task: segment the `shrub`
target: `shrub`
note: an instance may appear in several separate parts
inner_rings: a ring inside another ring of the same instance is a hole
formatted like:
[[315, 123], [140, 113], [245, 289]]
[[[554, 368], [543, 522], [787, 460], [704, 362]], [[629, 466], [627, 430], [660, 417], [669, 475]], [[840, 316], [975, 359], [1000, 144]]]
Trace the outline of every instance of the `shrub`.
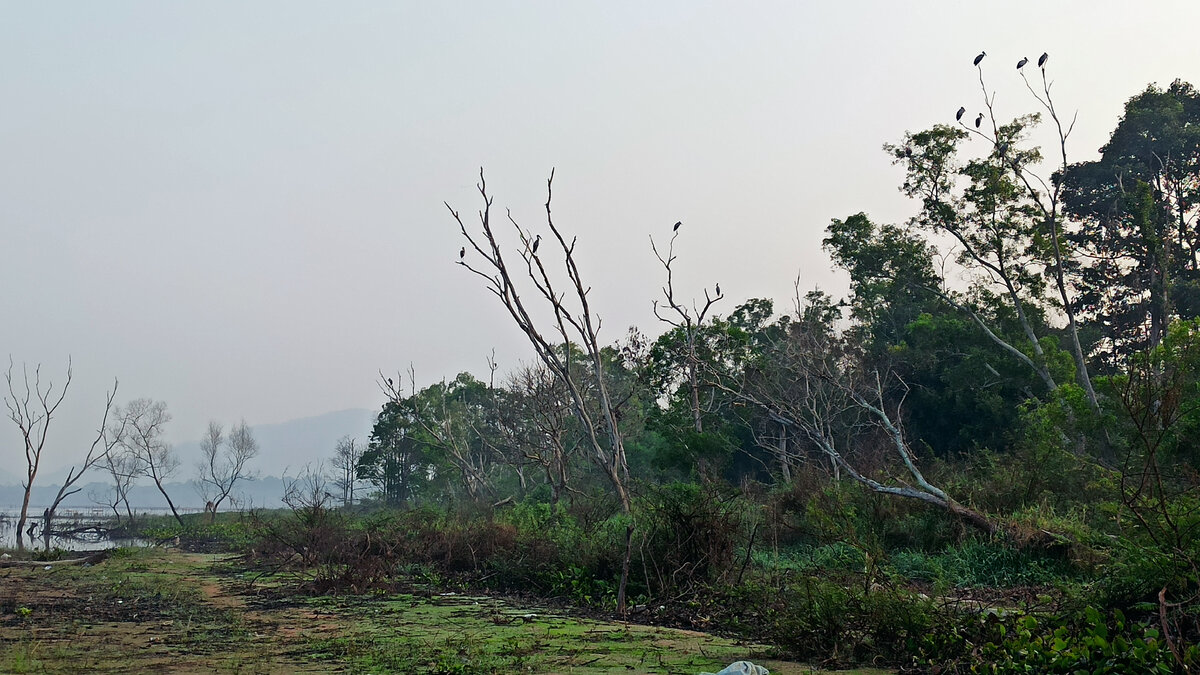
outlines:
[[[1137, 624], [1128, 624], [1120, 610], [1114, 610], [1107, 621], [1099, 610], [1089, 606], [1078, 617], [1041, 619], [1029, 615], [1017, 618], [1008, 625], [999, 625], [1000, 640], [984, 643], [977, 653], [980, 661], [971, 671], [993, 675], [1013, 673], [1074, 673], [1085, 672], [1094, 674], [1157, 673], [1168, 675], [1176, 670], [1178, 663], [1157, 629]], [[1200, 652], [1193, 646], [1181, 655], [1186, 662], [1200, 663]]]

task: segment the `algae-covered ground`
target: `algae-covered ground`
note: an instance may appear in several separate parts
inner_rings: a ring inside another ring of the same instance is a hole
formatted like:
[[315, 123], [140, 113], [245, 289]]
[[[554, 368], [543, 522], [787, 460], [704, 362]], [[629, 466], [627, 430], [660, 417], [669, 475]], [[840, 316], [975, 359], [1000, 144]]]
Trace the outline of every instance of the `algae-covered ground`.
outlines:
[[[773, 650], [703, 633], [581, 618], [534, 607], [520, 607], [496, 598], [425, 592], [366, 596], [304, 597], [254, 583], [225, 556], [192, 554], [162, 549], [121, 550], [103, 562], [86, 567], [54, 564], [0, 569], [0, 673], [74, 672], [93, 673], [319, 673], [693, 673], [718, 670], [734, 660], [750, 659], [782, 674], [825, 672], [804, 665], [772, 659]], [[882, 673], [887, 671], [859, 670], [846, 673]]]

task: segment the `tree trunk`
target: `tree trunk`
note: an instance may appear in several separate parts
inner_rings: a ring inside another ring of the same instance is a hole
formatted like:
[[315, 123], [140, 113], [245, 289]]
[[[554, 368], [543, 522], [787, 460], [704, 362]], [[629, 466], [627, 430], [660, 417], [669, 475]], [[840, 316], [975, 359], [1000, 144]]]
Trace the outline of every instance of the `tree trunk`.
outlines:
[[982, 514], [974, 510], [964, 506], [950, 499], [945, 506], [949, 511], [967, 522], [978, 529], [988, 534], [995, 534], [998, 530], [995, 524]]
[[627, 614], [626, 597], [627, 583], [629, 578], [632, 547], [632, 538], [634, 531], [634, 525], [632, 519], [627, 526], [626, 531], [626, 537], [625, 550], [622, 565], [622, 570], [617, 600], [617, 608], [619, 613], [623, 616]]
[[185, 525], [173, 502], [164, 488], [161, 482], [162, 481], [155, 476], [154, 481], [157, 487], [166, 500], [173, 515], [181, 527], [185, 527]]
[[699, 386], [697, 368], [697, 357], [695, 353], [694, 340], [694, 336], [689, 336], [689, 352], [688, 371], [694, 427], [697, 433], [703, 433], [703, 428], [700, 405], [699, 394]]
[[27, 519], [28, 506], [30, 501], [32, 481], [33, 481], [33, 474], [30, 474], [24, 494], [22, 506], [17, 525], [16, 536], [16, 541], [18, 550], [24, 550], [25, 548], [23, 537], [24, 530]]

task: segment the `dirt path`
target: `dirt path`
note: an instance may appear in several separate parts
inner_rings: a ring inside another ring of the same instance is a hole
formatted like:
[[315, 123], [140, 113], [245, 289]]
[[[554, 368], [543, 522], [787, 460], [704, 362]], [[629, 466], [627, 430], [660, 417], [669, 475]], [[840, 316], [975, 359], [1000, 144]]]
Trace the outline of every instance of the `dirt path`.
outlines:
[[[0, 570], [0, 673], [328, 673], [335, 672], [412, 673], [693, 673], [717, 670], [732, 661], [747, 658], [785, 675], [818, 673], [804, 665], [771, 660], [770, 649], [695, 632], [575, 618], [544, 609], [512, 606], [494, 598], [445, 594], [302, 598], [258, 594], [234, 571], [219, 569], [222, 556], [153, 550], [123, 553], [95, 566], [41, 566]], [[860, 670], [859, 674], [887, 672]]]

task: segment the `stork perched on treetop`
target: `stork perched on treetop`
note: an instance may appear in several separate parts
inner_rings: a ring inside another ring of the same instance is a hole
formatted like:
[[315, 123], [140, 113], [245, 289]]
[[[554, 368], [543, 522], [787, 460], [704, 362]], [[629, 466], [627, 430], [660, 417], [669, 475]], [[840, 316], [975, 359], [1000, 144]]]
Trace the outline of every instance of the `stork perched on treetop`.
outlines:
[[961, 121], [961, 119], [965, 113], [966, 112], [966, 108], [964, 107], [960, 107], [957, 112], [956, 115], [956, 121]]
[[1043, 68], [1048, 59], [1048, 53], [1043, 53], [1038, 60], [1038, 67]]
[[1026, 57], [1024, 57], [1018, 61], [1016, 68], [1019, 70], [1021, 69], [1028, 63], [1029, 59]]
[[984, 58], [987, 52], [983, 51], [973, 60], [973, 65], [978, 66]]

